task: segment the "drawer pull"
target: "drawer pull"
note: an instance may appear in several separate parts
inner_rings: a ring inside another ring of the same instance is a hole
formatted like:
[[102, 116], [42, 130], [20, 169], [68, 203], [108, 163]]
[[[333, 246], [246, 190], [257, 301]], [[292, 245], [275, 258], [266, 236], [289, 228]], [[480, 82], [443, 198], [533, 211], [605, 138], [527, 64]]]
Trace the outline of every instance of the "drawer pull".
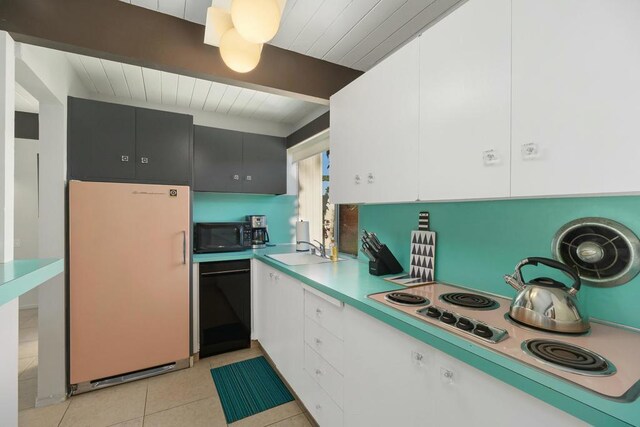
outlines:
[[316, 376], [322, 376], [323, 374], [323, 373], [320, 369], [316, 369], [315, 372]]
[[320, 308], [316, 308], [316, 312], [315, 310], [317, 316], [320, 316], [322, 314], [322, 310]]
[[322, 406], [318, 404], [317, 403], [315, 407], [316, 409], [316, 410], [320, 411], [322, 408]]
[[317, 346], [318, 345], [322, 344], [322, 342], [319, 338], [315, 338], [315, 342]]

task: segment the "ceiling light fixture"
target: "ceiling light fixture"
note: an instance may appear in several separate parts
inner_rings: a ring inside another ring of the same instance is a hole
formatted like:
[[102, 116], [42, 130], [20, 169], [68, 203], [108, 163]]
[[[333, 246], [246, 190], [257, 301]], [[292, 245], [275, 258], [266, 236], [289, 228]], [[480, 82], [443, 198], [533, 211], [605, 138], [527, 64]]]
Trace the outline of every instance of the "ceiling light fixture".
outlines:
[[251, 43], [242, 37], [235, 28], [231, 28], [224, 33], [221, 38], [219, 47], [221, 56], [226, 65], [233, 70], [240, 73], [245, 73], [254, 69], [260, 61], [263, 44], [257, 43]]
[[279, 28], [281, 17], [281, 9], [278, 0], [233, 0], [231, 7], [231, 17], [234, 26], [242, 36], [247, 40], [254, 43], [265, 43], [271, 40], [276, 34]]
[[263, 44], [273, 38], [278, 30], [286, 0], [213, 0], [212, 5], [207, 11], [205, 30], [204, 43], [214, 46], [219, 47], [221, 56], [226, 65], [236, 72], [245, 73], [254, 69], [258, 64], [260, 60]]

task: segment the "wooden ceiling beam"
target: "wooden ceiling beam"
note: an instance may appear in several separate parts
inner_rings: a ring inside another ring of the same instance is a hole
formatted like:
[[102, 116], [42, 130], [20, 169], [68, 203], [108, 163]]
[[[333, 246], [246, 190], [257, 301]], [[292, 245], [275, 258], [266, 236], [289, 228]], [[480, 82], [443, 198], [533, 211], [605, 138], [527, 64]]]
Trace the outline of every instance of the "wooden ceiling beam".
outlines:
[[204, 26], [168, 15], [114, 0], [1, 0], [0, 5], [0, 29], [9, 32], [16, 41], [117, 61], [237, 86], [279, 94], [326, 105], [330, 96], [363, 73], [356, 70], [269, 45], [264, 46], [260, 63], [253, 71], [245, 74], [234, 72], [223, 63], [218, 48], [203, 44]]

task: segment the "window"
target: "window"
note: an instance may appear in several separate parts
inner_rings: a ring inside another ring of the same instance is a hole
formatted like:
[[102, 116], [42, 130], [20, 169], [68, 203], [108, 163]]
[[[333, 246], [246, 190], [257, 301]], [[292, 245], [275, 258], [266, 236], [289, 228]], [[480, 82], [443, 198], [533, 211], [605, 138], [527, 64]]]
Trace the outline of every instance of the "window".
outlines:
[[337, 244], [339, 252], [357, 255], [358, 251], [358, 205], [333, 205], [330, 201], [330, 151], [326, 150], [298, 161], [298, 178], [299, 186], [298, 197], [299, 219], [309, 221], [310, 225], [310, 239], [321, 241], [327, 248], [331, 244]]

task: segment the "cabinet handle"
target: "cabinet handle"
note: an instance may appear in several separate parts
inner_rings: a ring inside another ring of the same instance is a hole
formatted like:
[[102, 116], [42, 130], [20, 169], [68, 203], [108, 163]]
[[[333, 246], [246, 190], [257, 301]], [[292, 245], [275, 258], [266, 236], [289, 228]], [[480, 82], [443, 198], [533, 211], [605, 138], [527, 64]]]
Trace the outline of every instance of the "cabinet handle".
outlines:
[[540, 151], [539, 147], [537, 143], [532, 142], [530, 143], [526, 143], [521, 145], [521, 154], [523, 160], [530, 160], [537, 159], [540, 155]]
[[368, 182], [370, 184], [374, 183], [374, 177], [373, 173], [369, 172], [371, 173], [368, 173], [368, 178], [367, 176]]
[[319, 316], [322, 314], [322, 310], [320, 308], [316, 308], [316, 315]]
[[492, 149], [487, 150], [483, 151], [483, 159], [485, 166], [491, 166], [500, 163], [500, 158], [499, 154], [496, 150]]
[[246, 176], [246, 181], [252, 181], [252, 177], [253, 176], [250, 175]]
[[275, 273], [271, 272], [270, 271], [269, 276], [272, 280], [274, 278], [274, 274]]
[[129, 156], [127, 155], [122, 155], [121, 158], [121, 162], [128, 162], [129, 160]]
[[317, 403], [315, 407], [316, 409], [316, 410], [320, 411], [322, 408], [322, 406], [318, 404]]
[[149, 158], [147, 157], [141, 157], [141, 163], [144, 164], [148, 164], [149, 162]]
[[355, 177], [355, 184], [360, 184], [361, 179], [360, 176], [361, 175], [356, 174]]
[[233, 175], [232, 179], [238, 181], [240, 180], [240, 176], [236, 174], [234, 175]]
[[316, 369], [315, 371], [315, 375], [318, 376], [322, 376], [323, 374], [323, 373], [320, 369]]
[[317, 346], [318, 345], [322, 344], [322, 342], [319, 338], [315, 338], [315, 342]]

